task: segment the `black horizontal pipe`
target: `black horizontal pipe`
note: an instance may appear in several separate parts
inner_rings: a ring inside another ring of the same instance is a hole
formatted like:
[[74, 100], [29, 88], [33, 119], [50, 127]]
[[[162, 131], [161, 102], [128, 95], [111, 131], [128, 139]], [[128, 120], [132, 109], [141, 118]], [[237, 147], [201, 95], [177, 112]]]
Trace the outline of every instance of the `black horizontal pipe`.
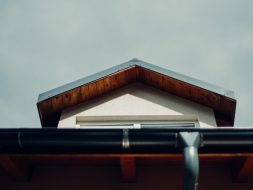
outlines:
[[[133, 129], [129, 129], [126, 136], [123, 130], [119, 129], [95, 129], [49, 129], [45, 128], [31, 129], [0, 129], [0, 153], [20, 153], [24, 154], [35, 153], [112, 153], [180, 153], [182, 149], [178, 136], [180, 132], [199, 132], [200, 136], [200, 142], [199, 153], [217, 153], [221, 152], [226, 153], [253, 153], [253, 129], [228, 128], [207, 129], [205, 128], [182, 128], [180, 127], [176, 128], [156, 129], [149, 127], [150, 128]], [[130, 144], [125, 147], [123, 141]]]

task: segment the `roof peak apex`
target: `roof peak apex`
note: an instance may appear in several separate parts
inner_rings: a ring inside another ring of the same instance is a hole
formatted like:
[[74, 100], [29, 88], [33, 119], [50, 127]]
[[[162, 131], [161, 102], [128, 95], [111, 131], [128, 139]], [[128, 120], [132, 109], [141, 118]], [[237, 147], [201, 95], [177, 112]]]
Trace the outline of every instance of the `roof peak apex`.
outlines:
[[134, 58], [129, 61], [130, 62], [143, 62], [143, 61], [137, 58]]

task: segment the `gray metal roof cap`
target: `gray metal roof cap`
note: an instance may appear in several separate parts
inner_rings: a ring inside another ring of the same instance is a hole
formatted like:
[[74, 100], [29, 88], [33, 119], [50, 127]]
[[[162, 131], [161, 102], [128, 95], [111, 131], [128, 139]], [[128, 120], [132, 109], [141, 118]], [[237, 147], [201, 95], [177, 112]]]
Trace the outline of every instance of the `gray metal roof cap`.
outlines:
[[116, 66], [110, 68], [99, 72], [94, 74], [80, 79], [75, 81], [56, 88], [43, 93], [39, 95], [38, 99], [38, 103], [53, 97], [57, 95], [68, 91], [78, 87], [92, 82], [93, 81], [100, 79], [109, 75], [132, 66], [138, 66], [143, 68], [148, 69], [153, 71], [164, 75], [195, 86], [197, 86], [201, 88], [215, 93], [232, 99], [235, 99], [233, 91], [225, 89], [216, 85], [211, 84], [179, 73], [151, 64], [135, 58], [134, 59]]

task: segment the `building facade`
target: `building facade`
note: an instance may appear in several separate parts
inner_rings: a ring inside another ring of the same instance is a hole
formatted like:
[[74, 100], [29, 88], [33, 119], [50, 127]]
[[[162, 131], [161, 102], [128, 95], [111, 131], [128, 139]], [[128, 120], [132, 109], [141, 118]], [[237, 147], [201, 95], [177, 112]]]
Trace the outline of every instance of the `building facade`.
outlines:
[[[226, 128], [233, 128], [236, 108], [236, 100], [232, 91], [155, 66], [139, 60], [135, 59], [130, 61], [49, 91], [39, 95], [37, 105], [42, 127], [41, 133], [47, 133], [47, 140], [39, 140], [32, 146], [25, 137], [28, 132], [24, 130], [18, 133], [19, 146], [14, 155], [3, 148], [0, 160], [2, 167], [0, 183], [1, 189], [96, 189], [104, 188], [113, 189], [181, 189], [183, 181], [183, 154], [177, 151], [180, 147], [180, 129], [184, 132], [195, 132], [200, 130], [199, 144], [197, 148], [202, 146], [201, 142], [205, 143], [205, 137], [211, 134], [213, 129], [216, 134], [219, 129], [227, 134]], [[212, 150], [219, 146], [214, 144], [214, 148], [207, 148], [198, 155], [200, 166], [199, 189], [253, 189], [253, 155], [248, 149], [242, 152], [236, 147], [230, 152], [223, 149]], [[90, 149], [85, 150], [84, 142], [80, 140], [77, 148], [71, 141], [81, 137], [75, 134], [65, 139], [63, 145], [56, 142], [63, 142], [62, 138], [57, 141], [54, 137], [55, 133], [58, 138], [71, 131], [78, 131], [82, 134], [90, 130], [124, 130], [117, 143], [122, 143], [123, 151], [107, 150], [106, 143], [112, 142], [104, 140], [105, 152], [102, 146], [97, 150], [95, 145], [90, 145], [97, 142], [102, 143], [103, 135], [89, 142]], [[152, 129], [141, 139], [149, 138], [150, 150], [142, 151], [140, 142], [135, 144], [131, 140], [131, 131], [141, 131], [147, 129]], [[170, 149], [169, 145], [165, 145], [166, 140], [158, 143], [154, 141], [161, 138], [151, 136], [153, 129], [157, 135], [157, 130], [165, 130], [163, 138], [167, 138], [167, 130], [176, 130], [174, 147]], [[33, 135], [42, 138], [37, 130]], [[44, 148], [44, 144], [50, 144], [51, 148]], [[30, 168], [33, 168], [33, 174], [31, 178]], [[248, 180], [248, 183], [237, 183]], [[220, 140], [221, 144], [228, 142]], [[154, 144], [159, 144], [157, 150]], [[19, 137], [23, 135], [25, 140]], [[12, 147], [8, 143], [6, 147]], [[204, 136], [206, 131], [208, 135]]]

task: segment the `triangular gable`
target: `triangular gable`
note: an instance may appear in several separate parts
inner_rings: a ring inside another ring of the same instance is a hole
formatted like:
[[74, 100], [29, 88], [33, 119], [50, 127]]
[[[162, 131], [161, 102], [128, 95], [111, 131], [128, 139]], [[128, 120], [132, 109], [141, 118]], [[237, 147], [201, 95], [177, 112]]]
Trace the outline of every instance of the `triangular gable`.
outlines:
[[212, 108], [214, 111], [218, 127], [219, 126], [233, 126], [236, 106], [236, 101], [233, 92], [211, 84], [183, 75], [157, 66], [135, 59], [130, 61], [108, 69], [68, 84], [62, 86], [39, 95], [38, 103], [37, 104], [42, 126], [45, 127], [56, 127], [59, 121], [59, 118], [62, 110], [76, 105], [126, 85], [135, 82], [141, 82], [164, 91], [200, 104]]

